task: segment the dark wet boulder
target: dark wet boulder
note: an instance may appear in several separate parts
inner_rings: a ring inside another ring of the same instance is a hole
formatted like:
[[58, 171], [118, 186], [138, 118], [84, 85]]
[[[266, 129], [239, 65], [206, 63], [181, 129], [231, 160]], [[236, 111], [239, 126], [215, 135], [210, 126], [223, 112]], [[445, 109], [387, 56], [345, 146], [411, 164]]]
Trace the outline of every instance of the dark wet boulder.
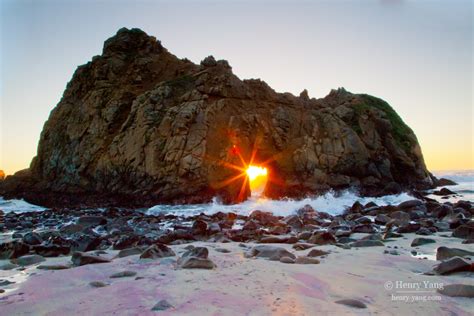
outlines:
[[377, 232], [377, 231], [376, 227], [372, 224], [361, 224], [357, 225], [352, 228], [352, 233], [361, 233], [372, 234]]
[[315, 257], [324, 256], [329, 254], [329, 252], [318, 249], [312, 249], [308, 252], [307, 257]]
[[457, 185], [457, 183], [449, 179], [443, 178], [441, 178], [434, 181], [434, 183], [437, 187], [444, 186]]
[[446, 188], [442, 188], [441, 190], [435, 190], [433, 193], [433, 194], [441, 196], [445, 196], [452, 195], [456, 194], [456, 193]]
[[450, 248], [443, 246], [437, 248], [436, 256], [436, 260], [445, 260], [454, 257], [470, 257], [470, 256], [474, 257], [474, 252], [465, 250], [464, 249], [454, 248]]
[[412, 247], [416, 247], [427, 244], [436, 243], [436, 241], [432, 239], [426, 238], [416, 238], [412, 241], [411, 246]]
[[352, 247], [369, 247], [380, 246], [384, 246], [384, 244], [382, 241], [378, 240], [360, 240], [353, 242], [349, 245]]
[[314, 244], [306, 243], [296, 243], [292, 245], [293, 249], [298, 250], [296, 251], [309, 249], [315, 247], [315, 245]]
[[82, 216], [78, 218], [77, 223], [78, 224], [84, 227], [93, 227], [107, 224], [107, 220], [105, 217], [101, 216]]
[[140, 241], [140, 236], [134, 235], [122, 235], [124, 236], [120, 236], [120, 238], [113, 243], [113, 249], [116, 250], [120, 250], [128, 248], [130, 248], [137, 245]]
[[206, 235], [208, 227], [208, 224], [204, 221], [199, 219], [195, 221], [194, 222], [192, 226], [192, 233], [195, 235]]
[[10, 241], [12, 242], [1, 243], [0, 246], [0, 259], [11, 259], [19, 257], [23, 255], [28, 254], [30, 247], [22, 242], [16, 241]]
[[254, 257], [262, 258], [266, 258], [270, 260], [274, 260], [279, 261], [283, 257], [288, 257], [296, 260], [296, 256], [282, 247], [275, 246], [269, 245], [258, 245], [253, 247], [245, 253], [245, 257], [249, 258]]
[[283, 223], [284, 222], [290, 227], [295, 230], [297, 230], [303, 228], [304, 224], [303, 222], [298, 215], [289, 215], [283, 219]]
[[149, 246], [140, 256], [141, 259], [153, 259], [176, 256], [173, 250], [165, 245], [160, 243], [159, 243]]
[[69, 254], [71, 250], [70, 246], [63, 246], [51, 244], [46, 244], [48, 245], [39, 245], [35, 246], [32, 248], [35, 253], [44, 257], [57, 257], [63, 255], [67, 255]]
[[297, 242], [298, 240], [298, 238], [294, 236], [283, 235], [281, 236], [262, 236], [262, 237], [259, 241], [259, 243], [284, 243], [293, 244]]
[[337, 241], [333, 234], [329, 232], [316, 232], [312, 234], [312, 236], [308, 239], [308, 243], [310, 243], [320, 245], [335, 244]]
[[42, 243], [43, 241], [41, 237], [38, 233], [32, 232], [25, 234], [22, 239], [23, 241], [23, 243], [30, 245], [38, 245]]
[[212, 269], [217, 266], [208, 258], [209, 250], [205, 247], [193, 247], [185, 252], [178, 260], [178, 266], [183, 269]]
[[126, 270], [125, 271], [121, 271], [110, 275], [110, 278], [120, 278], [136, 276], [138, 272]]
[[474, 285], [466, 284], [450, 284], [448, 285], [444, 285], [442, 289], [438, 289], [438, 293], [448, 296], [453, 297], [461, 297], [474, 298]]
[[419, 200], [410, 200], [403, 202], [398, 205], [398, 208], [401, 210], [408, 210], [416, 208], [423, 205], [423, 202]]
[[137, 247], [128, 248], [120, 250], [117, 255], [118, 258], [126, 257], [129, 256], [142, 254], [143, 252], [146, 248], [142, 246], [141, 247], [137, 246]]
[[359, 300], [353, 299], [343, 299], [341, 300], [335, 301], [335, 303], [345, 305], [347, 306], [356, 308], [361, 309], [367, 308], [366, 304]]
[[154, 311], [164, 311], [169, 309], [173, 309], [174, 307], [174, 306], [170, 304], [167, 300], [160, 300], [159, 302], [155, 304], [151, 310]]
[[465, 239], [474, 239], [474, 222], [472, 222], [469, 224], [461, 225], [459, 226], [453, 231], [452, 236], [455, 237]]
[[471, 263], [464, 259], [460, 257], [453, 257], [443, 262], [442, 262], [433, 269], [435, 273], [442, 275], [446, 275], [451, 274], [456, 272], [469, 271], [471, 270]]
[[82, 252], [74, 252], [72, 256], [71, 260], [74, 265], [77, 266], [87, 265], [89, 264], [108, 263], [112, 261], [108, 259], [100, 256], [90, 254]]
[[398, 227], [398, 228], [396, 232], [399, 233], [403, 234], [404, 233], [413, 233], [418, 231], [421, 227], [422, 226], [418, 223], [408, 223]]
[[84, 252], [95, 250], [100, 246], [102, 239], [101, 237], [91, 235], [81, 234], [74, 234], [71, 238], [71, 251], [75, 251]]
[[275, 225], [279, 222], [279, 218], [275, 216], [270, 212], [266, 212], [258, 210], [254, 210], [249, 216], [249, 220], [254, 220], [260, 224], [264, 226], [271, 226]]
[[15, 259], [12, 259], [12, 263], [17, 264], [21, 266], [27, 266], [39, 263], [45, 261], [45, 260], [42, 256], [36, 255], [24, 255], [26, 256], [22, 256]]

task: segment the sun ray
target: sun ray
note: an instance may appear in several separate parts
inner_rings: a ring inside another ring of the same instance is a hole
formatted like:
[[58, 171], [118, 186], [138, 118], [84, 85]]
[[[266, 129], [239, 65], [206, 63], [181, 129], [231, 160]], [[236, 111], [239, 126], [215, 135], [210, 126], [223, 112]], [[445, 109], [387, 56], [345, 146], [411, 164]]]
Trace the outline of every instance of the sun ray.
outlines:
[[240, 178], [245, 176], [245, 173], [242, 173], [224, 181], [220, 182], [214, 186], [216, 187], [214, 188], [218, 189], [224, 187], [237, 180]]

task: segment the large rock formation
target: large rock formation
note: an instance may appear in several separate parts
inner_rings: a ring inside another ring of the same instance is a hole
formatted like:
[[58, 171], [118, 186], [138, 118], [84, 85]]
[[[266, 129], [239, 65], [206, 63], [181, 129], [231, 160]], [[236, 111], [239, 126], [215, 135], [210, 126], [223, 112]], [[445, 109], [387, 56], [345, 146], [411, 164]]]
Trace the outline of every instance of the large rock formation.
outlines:
[[206, 201], [217, 195], [227, 202], [234, 202], [248, 196], [248, 185], [243, 186], [245, 176], [228, 182], [242, 172], [229, 166], [242, 164], [239, 154], [247, 163], [255, 150], [254, 163], [262, 163], [269, 169], [270, 181], [264, 193], [269, 197], [298, 196], [323, 192], [331, 188], [358, 187], [362, 193], [371, 194], [432, 185], [432, 179], [425, 166], [419, 144], [413, 132], [387, 103], [380, 99], [364, 94], [352, 94], [342, 88], [332, 91], [324, 99], [310, 99], [304, 90], [298, 98], [288, 93], [277, 93], [261, 80], [241, 80], [233, 74], [227, 61], [207, 57], [199, 65], [172, 55], [157, 40], [138, 29], [122, 29], [104, 43], [103, 53], [77, 69], [60, 102], [52, 112], [42, 132], [37, 155], [28, 169], [4, 180], [1, 191], [8, 196], [24, 196], [44, 204], [58, 204], [59, 196], [64, 203], [71, 202], [67, 197], [94, 197], [121, 196], [140, 204], [177, 201], [192, 202]]

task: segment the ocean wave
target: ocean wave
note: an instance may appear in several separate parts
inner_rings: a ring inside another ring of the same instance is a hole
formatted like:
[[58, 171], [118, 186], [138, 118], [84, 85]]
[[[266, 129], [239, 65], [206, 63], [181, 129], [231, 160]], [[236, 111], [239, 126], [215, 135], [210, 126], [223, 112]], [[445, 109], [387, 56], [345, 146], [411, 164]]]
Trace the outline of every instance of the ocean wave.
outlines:
[[316, 197], [297, 200], [293, 199], [274, 200], [263, 198], [252, 198], [238, 204], [228, 205], [224, 205], [215, 198], [212, 203], [205, 204], [183, 205], [157, 205], [148, 209], [146, 213], [151, 215], [164, 214], [171, 214], [179, 216], [188, 216], [197, 215], [203, 213], [208, 215], [220, 212], [226, 213], [231, 212], [241, 215], [248, 215], [251, 211], [256, 210], [267, 211], [280, 216], [286, 216], [294, 213], [299, 209], [306, 205], [310, 205], [316, 210], [326, 212], [333, 215], [341, 214], [347, 208], [351, 206], [357, 201], [363, 204], [373, 202], [380, 206], [389, 205], [397, 205], [405, 201], [415, 199], [414, 197], [406, 193], [376, 197], [361, 197], [351, 191], [344, 191], [341, 193], [329, 192], [323, 195]]
[[44, 211], [46, 208], [28, 203], [26, 202], [27, 201], [14, 199], [10, 200], [4, 200], [1, 196], [0, 198], [0, 210], [1, 210], [6, 213], [12, 212], [19, 213], [29, 212]]

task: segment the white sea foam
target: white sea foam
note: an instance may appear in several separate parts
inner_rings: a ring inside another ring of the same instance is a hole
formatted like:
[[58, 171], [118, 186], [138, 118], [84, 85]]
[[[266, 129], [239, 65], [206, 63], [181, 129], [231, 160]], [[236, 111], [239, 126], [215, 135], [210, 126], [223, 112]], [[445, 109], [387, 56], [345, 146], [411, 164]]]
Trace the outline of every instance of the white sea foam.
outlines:
[[345, 191], [338, 194], [331, 192], [325, 194], [314, 198], [308, 198], [297, 200], [290, 199], [278, 200], [274, 200], [262, 198], [252, 198], [239, 204], [229, 205], [224, 205], [215, 200], [211, 203], [207, 204], [181, 205], [157, 205], [147, 210], [147, 214], [171, 214], [183, 216], [187, 216], [196, 215], [201, 213], [208, 214], [213, 214], [217, 212], [232, 212], [242, 215], [247, 215], [254, 210], [258, 210], [271, 212], [276, 215], [283, 216], [292, 214], [307, 204], [312, 206], [315, 210], [326, 212], [334, 215], [342, 213], [345, 209], [351, 206], [357, 201], [363, 204], [373, 202], [380, 206], [387, 205], [397, 205], [402, 202], [415, 198], [406, 193], [394, 195], [388, 195], [380, 197], [361, 197], [350, 191]]
[[1, 196], [0, 198], [0, 210], [1, 210], [6, 213], [13, 212], [18, 213], [31, 212], [40, 211], [44, 211], [46, 208], [28, 203], [23, 200], [11, 199], [13, 200], [4, 200]]

